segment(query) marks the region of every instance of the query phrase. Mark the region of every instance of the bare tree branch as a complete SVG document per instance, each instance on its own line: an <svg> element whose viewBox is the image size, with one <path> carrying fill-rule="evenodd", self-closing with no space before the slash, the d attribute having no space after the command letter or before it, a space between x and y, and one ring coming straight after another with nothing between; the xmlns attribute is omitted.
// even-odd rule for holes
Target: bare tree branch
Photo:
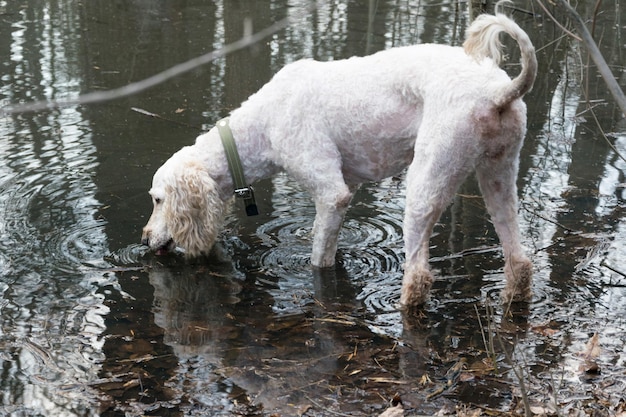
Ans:
<svg viewBox="0 0 626 417"><path fill-rule="evenodd" d="M0 109L0 117L13 114L42 111L65 107L110 101L136 94L160 84L236 51L249 47L269 37L287 27L291 23L292 17L287 17L252 35L251 26L248 22L244 26L245 30L242 38L221 48L172 67L148 78L115 89L88 93L74 98L60 100L42 101L7 106Z"/></svg>

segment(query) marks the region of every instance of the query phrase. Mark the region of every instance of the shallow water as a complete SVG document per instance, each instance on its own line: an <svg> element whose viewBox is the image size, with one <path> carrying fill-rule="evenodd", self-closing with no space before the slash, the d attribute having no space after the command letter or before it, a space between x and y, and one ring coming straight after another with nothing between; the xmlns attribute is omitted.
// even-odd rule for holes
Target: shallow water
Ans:
<svg viewBox="0 0 626 417"><path fill-rule="evenodd" d="M534 3L519 3L514 18L530 33L538 52L540 71L533 92L528 96L529 130L520 165L519 187L522 234L536 268L532 303L507 310L497 301L503 278L501 250L473 178L466 182L436 227L431 243L431 262L438 275L429 304L419 316L397 311L403 258L401 226L404 206L404 176L364 185L356 195L341 233L337 269L314 274L309 263L314 208L305 192L285 174L255 185L262 215L247 219L237 207L221 237L222 254L189 263L179 256L155 257L138 243L152 207L147 193L153 172L173 153L259 88L286 63L301 58L336 59L418 42L459 43L469 18L466 3L417 1L328 2L301 16L307 2L293 0L245 2L168 1L68 2L61 0L30 2L0 0L0 102L3 106L42 100L74 98L83 93L109 90L137 81L240 38L246 16L257 30L291 14L295 22L266 41L136 95L115 101L0 117L0 415L28 416L205 415L376 415L398 393L409 415L454 412L456 406L490 413L520 411L522 392L515 371L521 369L533 410L555 406L562 414L593 410L610 415L625 410L626 370L626 295L624 185L626 138L624 121L595 72L582 72L587 57ZM624 12L617 2L603 3L595 31L608 62L624 87ZM580 354L596 332L600 353L586 357ZM578 8L586 17L592 14L592 1ZM593 361L600 373L586 372ZM509 47L512 62L517 62L515 48Z"/></svg>

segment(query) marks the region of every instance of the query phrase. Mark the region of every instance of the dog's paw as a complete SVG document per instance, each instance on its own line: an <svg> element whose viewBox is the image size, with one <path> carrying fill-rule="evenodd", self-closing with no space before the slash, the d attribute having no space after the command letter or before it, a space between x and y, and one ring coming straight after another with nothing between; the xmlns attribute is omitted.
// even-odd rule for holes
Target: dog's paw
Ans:
<svg viewBox="0 0 626 417"><path fill-rule="evenodd" d="M506 284L501 294L502 301L505 303L525 301L530 301L532 295L531 288L533 271L533 267L531 262L528 258L525 257L521 258L512 258L506 261L505 268Z"/></svg>
<svg viewBox="0 0 626 417"><path fill-rule="evenodd" d="M430 270L423 268L410 268L405 270L401 292L400 303L401 307L405 309L417 307L423 305L428 299L433 280L433 276Z"/></svg>

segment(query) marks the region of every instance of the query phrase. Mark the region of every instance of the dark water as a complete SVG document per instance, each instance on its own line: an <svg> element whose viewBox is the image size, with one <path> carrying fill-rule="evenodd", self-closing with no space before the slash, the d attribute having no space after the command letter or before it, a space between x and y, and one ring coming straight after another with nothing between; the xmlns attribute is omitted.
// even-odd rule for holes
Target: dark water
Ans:
<svg viewBox="0 0 626 417"><path fill-rule="evenodd" d="M307 1L122 1L0 0L0 104L5 105L66 98L127 85L241 38L245 18L258 30L291 14L295 21L268 40L134 96L102 103L0 117L0 415L30 416L207 415L377 415L397 392L409 414L431 414L457 406L493 412L520 411L522 391L514 371L521 369L532 405L567 412L593 409L608 415L623 411L626 376L625 179L626 125L595 71L582 70L588 59L577 43L566 37L534 2L520 3L514 17L530 33L538 52L540 71L534 90L528 97L529 131L522 157L519 181L523 237L536 267L533 302L506 312L496 299L503 280L501 251L473 179L465 184L437 226L432 241L432 265L439 271L431 299L422 316L406 316L397 311L403 258L401 226L404 193L402 177L366 185L358 192L341 234L339 264L333 273L315 274L309 268L310 238L314 209L306 194L284 174L256 185L262 216L248 219L236 210L221 240L225 253L219 258L191 262L175 257L155 258L137 243L152 206L147 193L153 173L166 158L263 85L283 64L305 57L326 60L361 55L398 45L429 42L460 44L469 17L467 4L447 1L366 1L318 2L317 8L302 15ZM602 3L594 33L613 72L625 88L625 12L616 1ZM586 360L578 354L596 332L601 352ZM593 15L592 1L577 9L586 17ZM579 367L591 360L601 373L590 373ZM463 361L467 364L461 373L448 371ZM510 47L511 62L517 62L516 48Z"/></svg>

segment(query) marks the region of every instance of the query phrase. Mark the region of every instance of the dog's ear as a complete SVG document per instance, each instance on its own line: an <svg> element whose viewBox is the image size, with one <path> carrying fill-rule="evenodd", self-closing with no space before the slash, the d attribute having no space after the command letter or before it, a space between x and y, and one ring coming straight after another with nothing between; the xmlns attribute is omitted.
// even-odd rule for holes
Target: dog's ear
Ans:
<svg viewBox="0 0 626 417"><path fill-rule="evenodd" d="M200 165L188 165L176 175L174 181L166 186L166 197L164 203L164 211L171 235L176 244L185 250L187 256L193 257L208 253L212 247L222 226L226 213L227 203L220 199L216 183Z"/></svg>

